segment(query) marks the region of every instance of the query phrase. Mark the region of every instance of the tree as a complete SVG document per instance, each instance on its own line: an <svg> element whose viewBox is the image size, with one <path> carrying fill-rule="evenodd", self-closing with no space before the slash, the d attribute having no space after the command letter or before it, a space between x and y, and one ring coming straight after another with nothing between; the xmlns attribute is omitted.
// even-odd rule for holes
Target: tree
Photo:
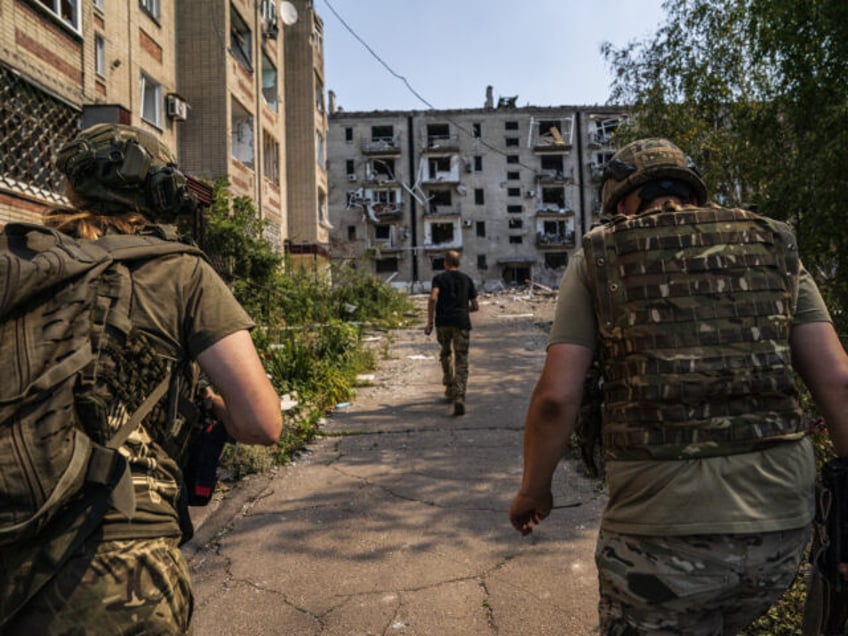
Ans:
<svg viewBox="0 0 848 636"><path fill-rule="evenodd" d="M666 0L666 20L653 37L618 49L605 42L602 52L615 74L610 101L632 105L632 122L622 130L622 142L647 135L669 137L688 152L700 167L714 199L723 204L750 206L771 217L788 221L796 230L802 259L816 278L841 333L848 332L848 226L844 221L843 170L848 170L848 3L842 0Z"/></svg>

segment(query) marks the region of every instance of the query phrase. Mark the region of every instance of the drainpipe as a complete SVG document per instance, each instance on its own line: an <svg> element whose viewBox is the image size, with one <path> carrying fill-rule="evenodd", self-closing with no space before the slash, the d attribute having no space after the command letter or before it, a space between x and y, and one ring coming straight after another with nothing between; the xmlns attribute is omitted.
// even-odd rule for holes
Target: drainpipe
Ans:
<svg viewBox="0 0 848 636"><path fill-rule="evenodd" d="M264 155L262 124L262 106L263 96L262 92L263 84L262 70L264 42L265 36L263 18L260 12L260 2L255 3L255 25L258 25L259 36L252 45L254 49L254 76L256 80L254 84L255 96L255 115L253 136L254 150L254 171L256 182L254 191L258 214L260 219L266 218L263 209L264 205L264 185L263 181Z"/></svg>
<svg viewBox="0 0 848 636"><path fill-rule="evenodd" d="M419 274L417 250L418 246L417 229L417 217L416 200L414 196L410 196L410 214L411 236L412 250L411 248L412 268L412 289L418 281ZM410 192L412 192L415 185L416 173L415 146L413 132L413 115L407 115L407 130L409 161L409 182Z"/></svg>
<svg viewBox="0 0 848 636"><path fill-rule="evenodd" d="M581 128L581 115L580 111L576 111L575 116L575 132L577 140L578 176L578 182L579 186L578 190L580 215L580 239L584 233L585 221L585 206L584 169L583 142Z"/></svg>

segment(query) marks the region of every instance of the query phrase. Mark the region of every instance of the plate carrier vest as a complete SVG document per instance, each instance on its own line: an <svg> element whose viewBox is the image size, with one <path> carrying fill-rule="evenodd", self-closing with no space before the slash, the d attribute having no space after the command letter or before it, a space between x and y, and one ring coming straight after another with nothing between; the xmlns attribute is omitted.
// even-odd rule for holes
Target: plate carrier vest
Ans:
<svg viewBox="0 0 848 636"><path fill-rule="evenodd" d="M740 209L679 207L668 205L633 217L621 217L588 233L583 240L589 281L594 297L604 375L603 447L607 459L651 459L668 460L720 456L754 451L777 443L801 439L806 434L790 359L789 334L797 300L800 263L793 234L785 224Z"/></svg>

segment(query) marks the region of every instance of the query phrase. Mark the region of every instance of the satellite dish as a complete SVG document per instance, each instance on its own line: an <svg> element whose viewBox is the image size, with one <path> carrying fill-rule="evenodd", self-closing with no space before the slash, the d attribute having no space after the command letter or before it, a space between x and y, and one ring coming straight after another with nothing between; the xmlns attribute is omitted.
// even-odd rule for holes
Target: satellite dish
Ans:
<svg viewBox="0 0 848 636"><path fill-rule="evenodd" d="M290 1L282 0L279 6L280 17L283 23L287 26L295 24L298 18L298 13L296 8Z"/></svg>

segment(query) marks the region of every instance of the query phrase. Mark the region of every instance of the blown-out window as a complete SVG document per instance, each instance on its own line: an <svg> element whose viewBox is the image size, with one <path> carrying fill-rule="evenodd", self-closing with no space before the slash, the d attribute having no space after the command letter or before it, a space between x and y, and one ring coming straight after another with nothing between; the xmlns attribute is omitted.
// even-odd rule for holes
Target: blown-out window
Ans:
<svg viewBox="0 0 848 636"><path fill-rule="evenodd" d="M230 11L230 52L248 71L252 71L252 34L251 30L246 22L234 7L231 4Z"/></svg>

